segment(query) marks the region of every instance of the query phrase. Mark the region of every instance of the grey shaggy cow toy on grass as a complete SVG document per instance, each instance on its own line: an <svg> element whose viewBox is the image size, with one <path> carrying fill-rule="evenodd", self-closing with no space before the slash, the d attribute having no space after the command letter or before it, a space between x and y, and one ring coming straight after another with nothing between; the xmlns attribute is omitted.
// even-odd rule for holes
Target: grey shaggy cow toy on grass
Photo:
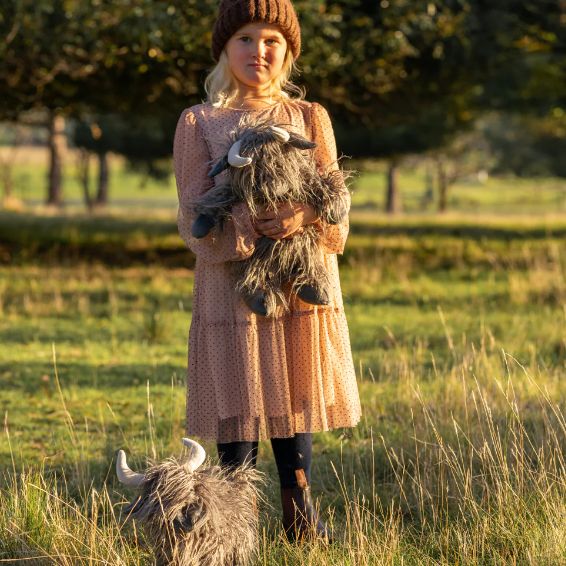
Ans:
<svg viewBox="0 0 566 566"><path fill-rule="evenodd" d="M274 123L269 120L244 115L237 126L220 143L227 154L214 165L208 176L213 177L226 170L228 174L221 182L190 203L197 216L192 226L192 235L197 238L205 238L214 228L213 237L217 237L226 220L230 219L233 205L242 201L248 205L252 221L257 218L260 204L275 210L278 203L290 202L312 204L322 222L322 234L314 224L303 226L303 233L295 233L291 239L275 239L262 235L255 243L255 250L249 258L230 263L237 280L235 291L241 295L249 308L258 315L269 316L274 313L278 301L289 311L284 289L287 283L292 282L292 290L307 304L326 305L330 303L330 279L323 260L320 242L327 225L341 224L346 218L348 213L346 202L347 188L344 182L353 172L340 169L318 172L313 151L316 144L291 131L292 124Z"/></svg>
<svg viewBox="0 0 566 566"><path fill-rule="evenodd" d="M256 503L259 491L257 485L264 482L264 474L254 468L247 462L241 466L225 470L218 466L199 468L205 459L205 450L195 441L183 437L182 443L189 448L189 455L184 459L170 458L150 466L144 474L135 473L127 465L124 450L118 452L117 474L120 481L141 491L140 495L121 512L142 524L145 537L154 554L157 566L242 566L255 559L259 550L258 519Z"/></svg>

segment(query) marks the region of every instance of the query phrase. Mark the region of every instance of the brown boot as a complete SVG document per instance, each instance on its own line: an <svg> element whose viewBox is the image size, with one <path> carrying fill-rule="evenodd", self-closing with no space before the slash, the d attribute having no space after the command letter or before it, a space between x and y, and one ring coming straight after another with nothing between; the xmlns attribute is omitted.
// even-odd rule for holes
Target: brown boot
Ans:
<svg viewBox="0 0 566 566"><path fill-rule="evenodd" d="M311 486L307 485L306 478L303 469L295 470L299 486L295 488L281 488L281 497L283 512L283 526L287 537L289 541L293 542L297 540L301 541L316 538L322 539L330 544L335 542L334 535L331 530L318 516L313 504L311 492Z"/></svg>

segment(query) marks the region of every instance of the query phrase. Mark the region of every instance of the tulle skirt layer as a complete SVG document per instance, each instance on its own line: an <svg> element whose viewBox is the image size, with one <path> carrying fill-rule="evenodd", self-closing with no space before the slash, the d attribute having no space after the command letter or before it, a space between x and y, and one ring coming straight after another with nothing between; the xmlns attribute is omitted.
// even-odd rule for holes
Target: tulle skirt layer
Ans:
<svg viewBox="0 0 566 566"><path fill-rule="evenodd" d="M220 443L291 437L296 433L324 431L342 427L354 427L361 419L361 409L346 319L343 307L328 306L282 314L272 319L257 317L229 322L204 322L195 312L189 334L189 346L186 435L204 440L215 440Z"/></svg>

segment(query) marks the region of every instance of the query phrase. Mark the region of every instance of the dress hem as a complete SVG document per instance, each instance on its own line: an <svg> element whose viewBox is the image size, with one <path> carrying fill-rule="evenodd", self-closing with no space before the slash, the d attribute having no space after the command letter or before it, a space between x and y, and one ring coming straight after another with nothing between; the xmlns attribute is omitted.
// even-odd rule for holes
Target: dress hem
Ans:
<svg viewBox="0 0 566 566"><path fill-rule="evenodd" d="M296 430L291 436L277 436L260 434L258 438L251 439L247 438L235 438L229 439L223 438L219 439L218 436L211 436L203 434L193 433L185 429L185 434L192 439L197 439L203 442L215 442L219 443L236 442L256 442L265 441L274 438L288 438L292 437L297 433L312 433L327 432L341 428L355 428L361 421L361 413L355 424L338 424L328 428L323 428L315 427L315 429L307 430Z"/></svg>

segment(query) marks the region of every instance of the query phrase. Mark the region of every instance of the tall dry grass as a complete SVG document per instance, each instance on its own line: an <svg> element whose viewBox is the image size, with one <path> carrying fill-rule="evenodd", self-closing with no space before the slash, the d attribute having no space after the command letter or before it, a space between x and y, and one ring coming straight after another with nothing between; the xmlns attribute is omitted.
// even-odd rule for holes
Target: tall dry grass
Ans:
<svg viewBox="0 0 566 566"><path fill-rule="evenodd" d="M460 357L456 353L451 368L436 373L433 379L421 379L409 352L399 352L397 399L390 400L392 411L386 414L367 405L366 416L396 421L402 433L391 440L375 432L330 460L328 483L338 486L338 496L327 506L323 517L342 534L342 542L327 550L322 544L292 546L283 539L274 509L264 505L261 511L261 564L292 564L351 565L508 564L557 565L566 563L566 463L565 458L566 420L562 412L561 371L536 367L536 362L526 368L505 352L490 355L485 345L470 345ZM0 493L0 558L9 564L106 565L139 565L152 563L139 530L120 515L122 493L111 488L112 478L99 491L89 484L87 469L78 459L72 475L82 477L82 487L70 491L63 475L56 476L42 467L6 471L6 486ZM360 389L379 394L379 383L360 374ZM69 445L73 444L73 422L69 418ZM395 403L407 412L395 411Z"/></svg>
<svg viewBox="0 0 566 566"><path fill-rule="evenodd" d="M91 486L85 486L80 503L71 497L65 485L61 487L54 477L39 470L31 470L8 476L7 487L0 492L0 504L2 508L0 515L0 555L4 563L14 564L38 565L55 564L64 566L110 564L117 566L130 566L142 564L147 556L138 545L137 532L123 527L106 486L100 492Z"/></svg>

